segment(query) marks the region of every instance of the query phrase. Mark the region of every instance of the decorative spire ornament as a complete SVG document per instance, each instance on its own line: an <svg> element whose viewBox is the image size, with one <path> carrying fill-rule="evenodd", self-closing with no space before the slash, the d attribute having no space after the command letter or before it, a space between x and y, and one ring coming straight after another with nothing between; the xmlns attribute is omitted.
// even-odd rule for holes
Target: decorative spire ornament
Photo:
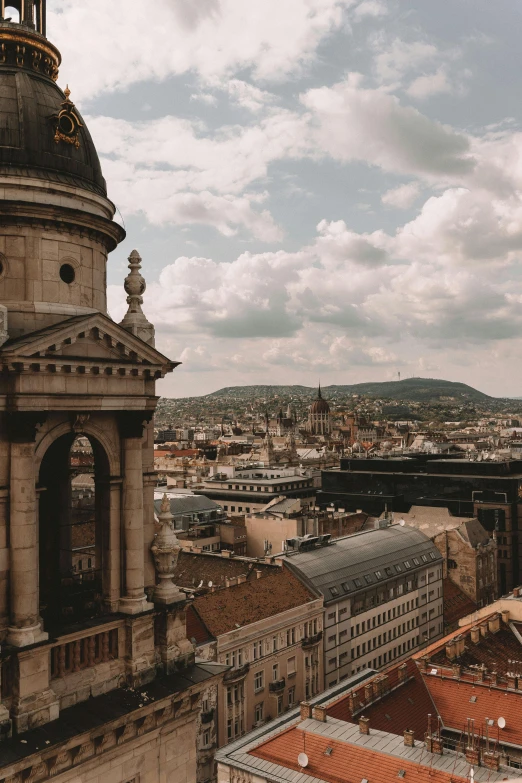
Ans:
<svg viewBox="0 0 522 783"><path fill-rule="evenodd" d="M128 258L130 271L124 282L124 287L127 294L128 311L123 319L120 323L121 326L150 345L154 347L155 339L155 332L154 327L147 319L142 310L143 298L143 294L146 289L146 281L140 272L142 260L137 250L133 250Z"/></svg>
<svg viewBox="0 0 522 783"><path fill-rule="evenodd" d="M174 574L181 548L173 528L173 516L170 509L170 501L165 492L157 518L161 529L155 536L151 549L159 582L155 589L152 600L157 603L168 604L185 600L185 596L173 582Z"/></svg>

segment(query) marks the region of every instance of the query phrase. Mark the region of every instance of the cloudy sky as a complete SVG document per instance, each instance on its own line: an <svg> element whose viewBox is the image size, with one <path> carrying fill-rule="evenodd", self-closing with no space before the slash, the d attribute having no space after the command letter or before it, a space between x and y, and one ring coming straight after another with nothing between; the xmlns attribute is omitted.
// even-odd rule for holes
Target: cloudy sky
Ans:
<svg viewBox="0 0 522 783"><path fill-rule="evenodd" d="M97 143L110 194L125 222L129 238L109 259L110 313L117 320L125 310L122 285L129 252L139 249L148 286L144 308L156 327L158 348L184 364L159 389L167 396L201 395L226 385L265 383L349 383L420 375L468 382L494 395L522 395L522 48L520 44L522 5L519 0L160 0L147 4L132 0L50 0L48 34L64 55L59 84L68 83Z"/></svg>

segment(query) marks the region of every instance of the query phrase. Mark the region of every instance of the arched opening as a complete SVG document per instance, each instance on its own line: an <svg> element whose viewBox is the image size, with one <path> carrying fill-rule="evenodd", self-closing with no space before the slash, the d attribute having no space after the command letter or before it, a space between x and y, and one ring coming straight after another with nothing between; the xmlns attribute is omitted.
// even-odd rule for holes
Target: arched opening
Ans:
<svg viewBox="0 0 522 783"><path fill-rule="evenodd" d="M110 471L106 453L97 440L71 433L58 438L48 449L42 461L39 480L40 609L46 631L86 621L104 613L107 578L107 545L110 521Z"/></svg>
<svg viewBox="0 0 522 783"><path fill-rule="evenodd" d="M7 5L4 10L3 17L6 21L8 20L14 23L20 23L20 10L18 6L12 5Z"/></svg>

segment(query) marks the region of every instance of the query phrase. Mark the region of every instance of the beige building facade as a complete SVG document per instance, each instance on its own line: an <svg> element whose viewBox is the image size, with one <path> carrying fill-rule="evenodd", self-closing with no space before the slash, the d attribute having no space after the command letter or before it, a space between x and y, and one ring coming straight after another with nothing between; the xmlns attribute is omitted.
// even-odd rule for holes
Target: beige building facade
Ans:
<svg viewBox="0 0 522 783"><path fill-rule="evenodd" d="M260 725L282 714L304 699L319 693L323 686L323 664L321 652L323 617L323 600L304 588L295 577L284 568L277 568L263 577L261 570L257 580L249 582L240 577L228 581L228 587L195 600L192 607L206 628L207 634L200 637L197 652L230 667L218 684L218 745L222 746Z"/></svg>

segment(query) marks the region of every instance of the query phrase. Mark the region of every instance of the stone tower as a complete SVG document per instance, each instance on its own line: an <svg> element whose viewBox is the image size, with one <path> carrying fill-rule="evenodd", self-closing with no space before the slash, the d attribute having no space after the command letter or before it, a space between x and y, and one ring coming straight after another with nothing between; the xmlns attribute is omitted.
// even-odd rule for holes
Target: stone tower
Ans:
<svg viewBox="0 0 522 783"><path fill-rule="evenodd" d="M156 404L156 381L177 366L154 348L154 330L140 309L145 283L139 271L141 259L135 251L129 255L130 273L125 283L130 310L119 326L107 315L106 268L108 255L126 236L116 221L94 144L70 90L56 86L61 58L57 49L46 39L46 0L0 0L0 452L0 634L2 670L0 704L0 778L44 780L73 768L75 781L98 776L92 758L111 753L111 768L118 765L117 745L126 756L128 768L118 779L139 777L139 766L150 762L151 774L142 768L140 783L155 782L160 756L171 770L176 769L176 753L167 764L160 734L174 740L182 726L180 781L196 778L195 732L197 700L204 683L216 675L196 670L192 645L186 638L183 594L175 589L162 589L173 601L156 602L155 540L153 436L152 419ZM71 449L79 437L89 444L94 499L83 528L76 523ZM1 747L10 737L53 722L52 739L36 741L7 772L3 765ZM152 702L130 696L121 686L132 686L134 694L147 682L156 695ZM90 571L78 573L73 554L80 548L88 548ZM74 716L87 699L91 718L80 728ZM174 684L171 674L181 666L196 674ZM150 732L151 746L145 747L142 737ZM188 750L183 744L192 735L195 742ZM133 743L141 747L132 762ZM17 12L8 19L7 5Z"/></svg>

